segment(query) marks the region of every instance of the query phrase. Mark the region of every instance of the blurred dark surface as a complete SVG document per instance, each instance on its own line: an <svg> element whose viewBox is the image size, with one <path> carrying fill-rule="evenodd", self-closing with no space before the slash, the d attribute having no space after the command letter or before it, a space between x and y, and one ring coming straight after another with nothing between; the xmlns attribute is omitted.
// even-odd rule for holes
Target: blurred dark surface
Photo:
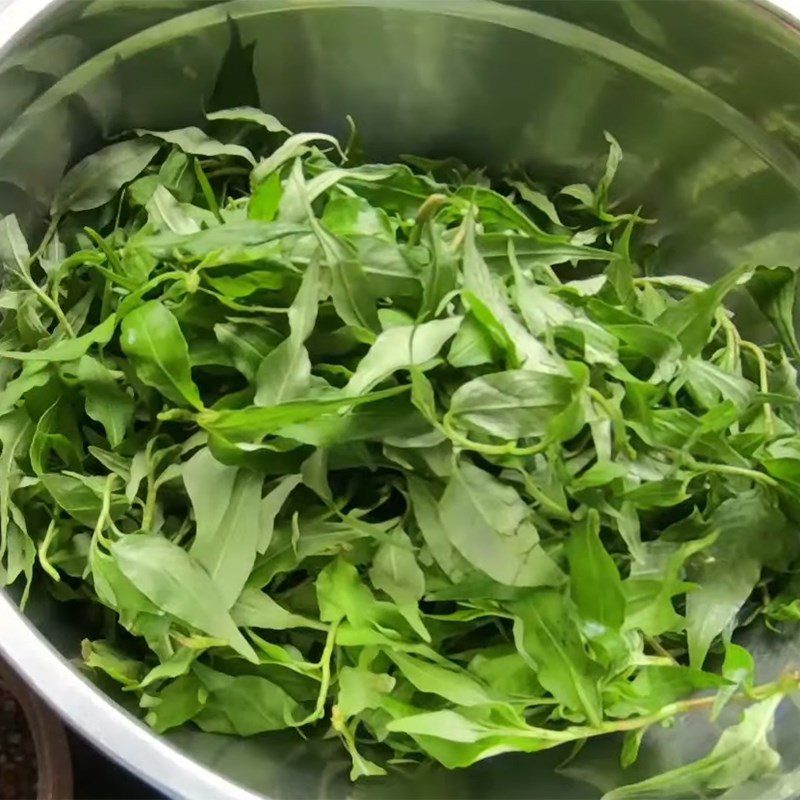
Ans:
<svg viewBox="0 0 800 800"><path fill-rule="evenodd" d="M68 735L72 756L74 775L74 800L163 800L163 796L99 752L81 737L70 731Z"/></svg>

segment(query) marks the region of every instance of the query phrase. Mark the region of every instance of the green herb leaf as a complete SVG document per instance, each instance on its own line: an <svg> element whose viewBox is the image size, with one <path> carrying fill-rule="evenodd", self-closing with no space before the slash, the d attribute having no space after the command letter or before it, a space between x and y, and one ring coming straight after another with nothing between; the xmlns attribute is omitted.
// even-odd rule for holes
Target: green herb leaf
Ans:
<svg viewBox="0 0 800 800"><path fill-rule="evenodd" d="M560 592L550 589L539 589L524 600L511 605L517 619L515 625L515 639L521 654L529 660L541 684L569 709L583 714L591 725L598 725L602 717L602 707L599 690L600 667L587 656L578 628L564 597Z"/></svg>
<svg viewBox="0 0 800 800"><path fill-rule="evenodd" d="M221 465L206 448L201 448L182 468L183 480L194 511L196 531L190 553L204 567L215 584L227 609L235 603L252 570L261 533L260 502L263 476L247 470Z"/></svg>
<svg viewBox="0 0 800 800"><path fill-rule="evenodd" d="M621 629L625 615L625 597L622 582L614 561L604 548L599 535L599 515L591 509L586 519L580 525L575 527L567 546L567 552L570 570L570 592L583 619L592 620L612 630Z"/></svg>
<svg viewBox="0 0 800 800"><path fill-rule="evenodd" d="M133 399L120 388L112 372L101 361L85 355L79 360L77 376L84 394L87 414L102 425L112 449L117 447L123 440L134 415L135 405Z"/></svg>
<svg viewBox="0 0 800 800"><path fill-rule="evenodd" d="M570 377L526 369L495 373L476 379L460 386L453 396L449 413L466 427L503 439L510 440L525 437L541 437L546 435L559 415L567 409L573 399L577 387Z"/></svg>
<svg viewBox="0 0 800 800"><path fill-rule="evenodd" d="M745 710L741 722L725 731L711 752L703 758L655 777L619 788L605 794L603 800L614 800L631 797L668 797L705 790L718 790L740 785L754 775L759 776L774 771L780 762L779 754L769 745L767 738L773 726L775 712L781 697L771 697Z"/></svg>
<svg viewBox="0 0 800 800"><path fill-rule="evenodd" d="M758 267L753 273L746 284L746 288L764 315L773 325L783 346L796 358L800 357L800 351L795 330L795 310L797 294L797 271L788 267Z"/></svg>
<svg viewBox="0 0 800 800"><path fill-rule="evenodd" d="M239 631L229 614L223 597L202 566L180 547L157 535L136 534L127 536L112 545L111 552L121 571L148 599L165 612L203 632L221 639L248 660L258 662L255 652Z"/></svg>
<svg viewBox="0 0 800 800"><path fill-rule="evenodd" d="M246 148L239 145L225 144L210 137L197 127L188 127L171 131L137 130L137 134L144 137L154 137L179 147L186 154L210 157L230 156L242 158L255 165L256 161L251 152Z"/></svg>
<svg viewBox="0 0 800 800"><path fill-rule="evenodd" d="M728 293L742 281L743 277L751 272L751 268L745 266L728 273L706 289L689 294L683 299L667 308L656 321L656 325L662 330L674 335L682 345L685 355L697 355L708 341L710 328L718 308Z"/></svg>
<svg viewBox="0 0 800 800"><path fill-rule="evenodd" d="M561 572L541 546L537 529L529 519L526 506L514 488L501 483L484 471L466 461L456 466L441 500L439 511L441 522L452 545L474 567L499 582L511 586L534 586L551 585L560 582Z"/></svg>
<svg viewBox="0 0 800 800"><path fill-rule="evenodd" d="M347 391L354 395L360 395L368 391L398 370L424 364L434 358L449 339L455 334L461 323L461 317L451 317L443 320L433 320L417 326L398 326L389 328L381 333L359 364L347 385Z"/></svg>
<svg viewBox="0 0 800 800"><path fill-rule="evenodd" d="M142 140L128 140L113 144L89 156L77 164L64 176L51 204L51 214L57 218L69 211L76 212L95 209L111 201L121 188L141 174L154 158L159 149L159 144Z"/></svg>
<svg viewBox="0 0 800 800"><path fill-rule="evenodd" d="M154 387L166 398L174 403L202 408L199 392L192 380L187 344L176 318L166 307L157 301L151 301L136 308L125 317L122 324L121 346L131 359L141 380L148 385Z"/></svg>

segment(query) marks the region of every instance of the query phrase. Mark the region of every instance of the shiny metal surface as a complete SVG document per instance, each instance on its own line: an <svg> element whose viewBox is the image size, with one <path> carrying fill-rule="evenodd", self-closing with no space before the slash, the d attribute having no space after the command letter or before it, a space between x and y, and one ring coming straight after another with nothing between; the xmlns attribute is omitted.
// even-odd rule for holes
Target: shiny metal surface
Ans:
<svg viewBox="0 0 800 800"><path fill-rule="evenodd" d="M583 0L229 0L0 0L0 214L16 212L32 233L42 224L52 191L67 166L107 136L132 127L167 127L198 122L236 28L246 49L251 46L261 104L294 128L343 132L345 113L355 116L374 158L389 158L400 152L460 155L478 164L527 163L538 175L555 179L589 178L604 150L603 130L614 132L625 152L617 195L660 219L649 235L660 244L657 268L709 277L743 260L800 264L800 45L795 0L770 5L720 0L642 2ZM9 594L0 593L0 648L34 686L70 722L124 764L171 795L194 798L421 797L598 797L615 777L616 747L593 744L573 767L590 781L586 784L551 771L564 754L497 759L461 774L431 770L410 778L347 785L345 761L336 744L310 747L293 735L237 741L190 731L159 739L87 681L69 663L90 623L84 608L70 603L54 608L41 593L23 619ZM786 773L778 782L743 788L742 797L787 798L799 794L800 714L789 704L782 710L777 733ZM713 731L694 718L646 740L643 768L662 767L703 747ZM751 644L768 674L797 659L798 644L765 635Z"/></svg>

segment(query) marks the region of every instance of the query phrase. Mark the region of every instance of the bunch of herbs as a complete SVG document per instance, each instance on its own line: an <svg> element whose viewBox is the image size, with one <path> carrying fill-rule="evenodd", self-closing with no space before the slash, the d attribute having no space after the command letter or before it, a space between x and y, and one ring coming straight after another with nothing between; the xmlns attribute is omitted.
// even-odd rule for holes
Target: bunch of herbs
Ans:
<svg viewBox="0 0 800 800"><path fill-rule="evenodd" d="M797 578L800 457L793 315L796 273L786 267L742 266L710 284L686 277L649 275L633 243L646 218L616 210L608 195L622 153L613 138L600 182L552 188L517 170L494 181L454 160L409 159L389 165L366 163L355 132L345 147L325 133L293 133L260 109L240 107L209 114L207 130L138 131L83 160L66 175L51 205L51 224L33 251L13 215L0 220L0 259L6 276L0 298L0 575L5 584L44 582L56 597L102 607L106 635L83 643L84 663L136 697L146 721L160 732L188 723L213 732L245 736L285 728L337 735L352 757L352 779L431 758L452 769L509 751L532 752L624 732L623 765L632 764L646 730L684 713L719 713L727 702L742 704L743 714L707 756L687 766L611 792L616 797L722 790L777 767L767 736L779 701L799 686L796 672L756 686L751 655L730 639L737 626L763 620L775 628L800 618ZM732 292L747 293L774 326L777 342L763 347L745 339L724 302Z"/></svg>

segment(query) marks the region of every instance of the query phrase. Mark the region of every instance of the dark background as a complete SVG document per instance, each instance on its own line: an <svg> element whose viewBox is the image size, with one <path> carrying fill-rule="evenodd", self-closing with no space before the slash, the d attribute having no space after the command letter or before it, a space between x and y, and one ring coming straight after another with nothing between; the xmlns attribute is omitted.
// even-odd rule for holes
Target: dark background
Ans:
<svg viewBox="0 0 800 800"><path fill-rule="evenodd" d="M74 776L74 800L163 800L163 796L101 754L79 735L69 731L68 736L72 757Z"/></svg>

